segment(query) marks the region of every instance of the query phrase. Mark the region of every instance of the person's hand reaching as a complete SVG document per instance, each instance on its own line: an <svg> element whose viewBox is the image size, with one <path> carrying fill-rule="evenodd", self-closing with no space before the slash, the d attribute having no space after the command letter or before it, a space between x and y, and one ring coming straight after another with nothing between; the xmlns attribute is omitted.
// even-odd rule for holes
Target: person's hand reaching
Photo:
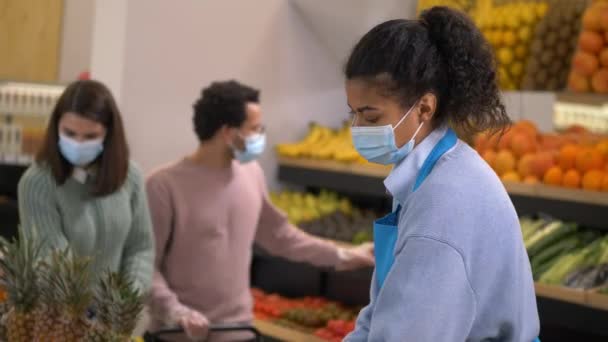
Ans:
<svg viewBox="0 0 608 342"><path fill-rule="evenodd" d="M373 243L365 243L358 246L349 248L340 248L339 252L339 256L340 262L335 266L336 270L341 271L346 271L361 268L374 266L375 261L374 256L374 247Z"/></svg>
<svg viewBox="0 0 608 342"><path fill-rule="evenodd" d="M209 332L209 322L205 316L196 311L192 310L186 310L181 316L178 320L178 324L183 328L189 338L196 341L203 340L206 338Z"/></svg>

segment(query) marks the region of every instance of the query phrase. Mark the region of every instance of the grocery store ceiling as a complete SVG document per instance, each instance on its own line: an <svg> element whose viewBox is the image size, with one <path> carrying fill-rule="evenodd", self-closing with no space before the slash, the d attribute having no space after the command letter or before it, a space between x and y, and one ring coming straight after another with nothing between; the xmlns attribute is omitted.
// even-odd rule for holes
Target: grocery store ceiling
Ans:
<svg viewBox="0 0 608 342"><path fill-rule="evenodd" d="M385 20L399 18L414 18L417 0L295 0L290 0L296 9L302 16L311 29L339 62L343 63L355 42L366 32L375 25Z"/></svg>

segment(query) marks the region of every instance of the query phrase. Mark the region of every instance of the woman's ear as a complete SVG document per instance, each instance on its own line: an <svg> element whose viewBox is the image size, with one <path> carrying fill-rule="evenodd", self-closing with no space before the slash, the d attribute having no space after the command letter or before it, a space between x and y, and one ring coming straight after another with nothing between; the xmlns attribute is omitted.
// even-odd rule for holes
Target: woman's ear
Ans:
<svg viewBox="0 0 608 342"><path fill-rule="evenodd" d="M437 97L432 93L427 93L422 96L419 102L419 120L423 122L427 122L431 121L433 117L437 107Z"/></svg>

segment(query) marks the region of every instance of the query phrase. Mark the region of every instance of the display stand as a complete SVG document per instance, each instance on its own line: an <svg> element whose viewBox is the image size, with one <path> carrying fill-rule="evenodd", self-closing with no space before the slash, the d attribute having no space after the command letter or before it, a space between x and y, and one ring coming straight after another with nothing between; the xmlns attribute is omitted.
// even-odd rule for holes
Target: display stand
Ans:
<svg viewBox="0 0 608 342"><path fill-rule="evenodd" d="M566 189L542 185L530 185L506 183L505 187L510 196L519 215L535 215L539 213L547 214L564 221L573 221L587 228L608 230L608 193ZM386 199L388 197L382 181L389 173L389 169L357 164L343 164L318 160L300 160L280 158L279 163L278 177L280 181L308 187L324 188L335 191ZM557 326L583 333L591 333L608 338L608 304L608 299L598 294L590 296L588 292L536 284L538 308L543 326ZM371 272L360 273L356 276L331 272L320 272L324 274L318 278L324 282L317 287L316 292L335 300L341 296L340 292L347 292L359 283L368 288L371 280ZM282 287L272 289L279 292L297 284L287 284L290 274L297 274L298 268L292 265L283 267L290 272L283 274L284 283ZM366 302L369 294L359 291L356 296L361 298L345 298L351 302Z"/></svg>

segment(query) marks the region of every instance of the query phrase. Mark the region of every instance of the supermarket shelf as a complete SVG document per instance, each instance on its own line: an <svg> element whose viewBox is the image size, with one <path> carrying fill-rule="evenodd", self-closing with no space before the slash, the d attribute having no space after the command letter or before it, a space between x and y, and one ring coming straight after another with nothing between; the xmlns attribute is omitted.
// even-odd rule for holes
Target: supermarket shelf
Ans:
<svg viewBox="0 0 608 342"><path fill-rule="evenodd" d="M279 158L279 166L278 179L282 181L309 186L327 188L338 191L371 196L387 197L386 190L381 180L389 174L390 168L373 165L355 164L349 164L332 161L307 159Z"/></svg>
<svg viewBox="0 0 608 342"><path fill-rule="evenodd" d="M535 285L535 291L537 296L558 300L575 304L583 305L587 305L587 291L577 289L573 289L561 286L556 286L543 284L536 282Z"/></svg>
<svg viewBox="0 0 608 342"><path fill-rule="evenodd" d="M505 183L505 187L510 195L524 196L540 198L544 199L564 201L585 204L603 206L608 206L608 193L563 188L559 187L543 185L529 185L514 183Z"/></svg>
<svg viewBox="0 0 608 342"><path fill-rule="evenodd" d="M527 185L515 183L505 183L506 188L517 210L519 215L533 215L541 212L566 221L573 221L588 227L608 230L608 193L596 192L541 185ZM379 197L388 197L382 181L390 172L389 168L372 165L354 164L348 164L331 161L305 159L279 158L279 180L286 182L308 186L326 188L347 193Z"/></svg>
<svg viewBox="0 0 608 342"><path fill-rule="evenodd" d="M556 93L557 101L562 102L577 103L589 105L608 105L608 95L603 94L589 93L577 93L565 91L565 92Z"/></svg>
<svg viewBox="0 0 608 342"><path fill-rule="evenodd" d="M283 166L287 166L334 172L365 176L380 178L385 178L390 173L391 167L384 166L373 164L346 163L329 160L321 160L309 159L295 158L279 157L279 164Z"/></svg>
<svg viewBox="0 0 608 342"><path fill-rule="evenodd" d="M259 330L262 335L277 339L282 341L299 342L323 342L325 341L311 334L309 334L293 329L285 327L275 324L271 322L259 320L254 320L254 326Z"/></svg>

